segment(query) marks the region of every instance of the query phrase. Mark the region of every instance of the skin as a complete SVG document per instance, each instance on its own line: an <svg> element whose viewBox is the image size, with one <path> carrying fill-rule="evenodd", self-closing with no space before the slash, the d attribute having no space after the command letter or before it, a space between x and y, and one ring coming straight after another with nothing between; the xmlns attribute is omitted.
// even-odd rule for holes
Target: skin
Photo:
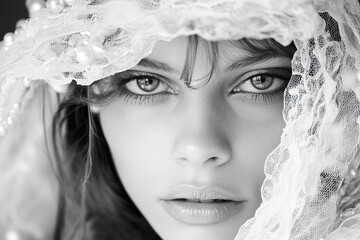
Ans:
<svg viewBox="0 0 360 240"><path fill-rule="evenodd" d="M235 85L260 69L291 67L291 59L277 58L255 63L229 71L225 71L226 66L241 58L249 57L247 53L240 48L225 42L219 44L219 66L207 85L195 90L189 89L180 78L185 61L187 45L187 37L180 37L170 42L158 42L151 55L146 58L166 63L173 68L175 72L168 72L144 66L135 66L135 70L161 75L176 93L157 98L154 102L140 104L128 101L121 97L107 105L96 109L100 116L101 125L112 154L119 176L130 197L162 239L169 240L190 240L194 239L221 240L233 239L243 223L254 215L261 202L260 188L264 179L264 163L267 156L280 142L280 137L285 124L282 118L283 93L269 102L252 100L243 93L228 95ZM247 201L239 213L220 223L207 225L186 224L175 219L165 211L160 202L175 186L186 183L199 186L216 184L232 191L239 199ZM211 66L206 53L205 45L200 41L192 79L202 79L209 71ZM143 93L134 82L127 84L127 88L137 93ZM245 91L260 92L248 83ZM165 84L159 89L167 89Z"/></svg>

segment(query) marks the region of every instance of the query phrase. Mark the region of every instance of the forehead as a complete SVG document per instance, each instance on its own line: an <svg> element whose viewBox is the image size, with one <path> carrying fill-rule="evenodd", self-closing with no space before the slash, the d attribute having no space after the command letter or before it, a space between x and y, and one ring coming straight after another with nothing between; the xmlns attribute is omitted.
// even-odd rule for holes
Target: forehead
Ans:
<svg viewBox="0 0 360 240"><path fill-rule="evenodd" d="M188 36L181 36L168 42L164 41L159 41L155 46L151 55L146 58L165 63L176 70L181 71L188 60L191 59L191 65L214 67L214 58L216 61L216 69L218 66L221 70L226 71L231 70L231 64L235 68L241 66L268 60L277 57L291 59L296 49L293 44L287 47L284 47L274 41L269 39L261 40L245 39L233 41L227 41L209 42L199 37L197 41L190 43ZM197 47L193 46L197 43Z"/></svg>
<svg viewBox="0 0 360 240"><path fill-rule="evenodd" d="M183 69L187 57L187 53L189 45L188 36L180 36L168 42L166 41L158 41L155 46L151 54L147 58L167 63L168 65L172 66L180 71ZM247 56L249 54L240 46L236 46L236 44L226 41L215 42L219 51L219 55L217 56L217 60L220 66L224 66L230 63L239 58ZM200 38L198 42L198 46L196 52L190 53L196 55L195 64L205 65L210 63L212 57L215 57L211 55L212 47L209 42L205 40Z"/></svg>

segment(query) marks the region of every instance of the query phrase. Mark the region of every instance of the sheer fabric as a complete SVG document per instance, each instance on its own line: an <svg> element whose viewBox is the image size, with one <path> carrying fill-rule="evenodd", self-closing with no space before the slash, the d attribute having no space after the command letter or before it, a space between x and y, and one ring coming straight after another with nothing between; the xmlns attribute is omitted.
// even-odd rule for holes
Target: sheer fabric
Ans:
<svg viewBox="0 0 360 240"><path fill-rule="evenodd" d="M32 95L40 89L36 83L40 78L55 86L69 83L74 79L78 84L87 85L104 77L133 67L143 58L150 54L155 43L159 40L170 40L180 35L197 34L208 40L229 40L243 38L272 38L285 45L294 40L297 49L292 62L293 74L284 95L283 117L286 123L281 138L281 142L267 157L264 169L266 176L261 191L263 201L253 218L248 220L239 230L236 240L275 239L307 240L360 239L359 148L360 98L360 8L358 0L237 0L215 0L211 1L199 0L132 0L99 1L79 0L70 6L65 4L59 8L42 10L26 23L11 45L4 45L0 51L0 131L3 135L1 144L11 138L5 133L18 124L25 124L20 120L24 114L31 114L26 106L33 105ZM11 174L0 169L0 176ZM0 164L9 160L1 158ZM18 214L14 211L8 215Z"/></svg>

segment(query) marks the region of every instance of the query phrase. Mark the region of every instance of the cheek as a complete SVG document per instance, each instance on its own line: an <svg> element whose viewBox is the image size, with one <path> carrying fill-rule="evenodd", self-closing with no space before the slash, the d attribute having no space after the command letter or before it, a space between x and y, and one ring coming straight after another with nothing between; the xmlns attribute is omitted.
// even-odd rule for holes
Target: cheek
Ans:
<svg viewBox="0 0 360 240"><path fill-rule="evenodd" d="M142 203L142 199L146 199L149 191L155 193L159 191L157 188L166 174L169 174L169 166L167 166L170 146L170 141L167 140L171 137L163 128L162 116L163 110L152 108L150 112L148 109L144 108L140 110L132 105L127 106L126 104L114 103L102 109L100 115L101 125L112 155L119 176L125 188L136 204L143 204L147 202Z"/></svg>
<svg viewBox="0 0 360 240"><path fill-rule="evenodd" d="M264 170L264 164L266 159L270 152L276 148L280 142L283 129L285 126L282 116L282 104L270 104L272 105L255 106L251 106L241 109L236 115L241 116L241 122L238 122L233 133L235 136L236 142L234 143L236 154L242 161L237 161L238 181L243 183L248 186L247 190L256 198L260 199L260 189L265 177Z"/></svg>
<svg viewBox="0 0 360 240"><path fill-rule="evenodd" d="M223 113L228 122L227 127L231 129L228 134L232 140L233 161L229 163L232 175L235 176L233 181L237 182L241 191L255 203L252 207L254 212L261 202L261 187L265 177L264 170L264 164L266 159L270 152L276 148L280 142L282 133L285 123L282 117L283 103L279 101L266 104L255 103L241 104L234 100L229 105L228 111Z"/></svg>

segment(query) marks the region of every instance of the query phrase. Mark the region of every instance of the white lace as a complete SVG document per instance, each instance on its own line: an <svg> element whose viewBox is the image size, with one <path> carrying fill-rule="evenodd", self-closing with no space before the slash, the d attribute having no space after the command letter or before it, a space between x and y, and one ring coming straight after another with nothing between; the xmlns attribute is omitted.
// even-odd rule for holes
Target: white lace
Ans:
<svg viewBox="0 0 360 240"><path fill-rule="evenodd" d="M298 50L293 59L293 75L285 92L283 115L286 123L279 146L268 156L265 165L266 178L261 189L263 201L254 217L242 225L235 240L275 240L360 239L360 219L359 206L352 201L351 191L337 191L344 188L359 177L358 172L358 156L360 112L360 79L355 77L360 68L360 8L358 0L295 0L291 1L281 0L127 0L106 1L98 4L85 0L78 0L73 6L66 8L59 14L45 9L25 24L24 31L17 35L13 45L2 49L0 55L0 132L19 117L18 108L23 108L28 100L27 93L36 79L44 79L52 85L66 84L73 80L84 86L102 78L135 66L141 59L150 54L155 43L159 40L170 40L180 35L197 34L208 40L226 40L246 37L257 38L273 38L285 45L294 40ZM317 13L327 12L323 20ZM347 169L350 163L357 169ZM345 196L352 205L344 203Z"/></svg>

